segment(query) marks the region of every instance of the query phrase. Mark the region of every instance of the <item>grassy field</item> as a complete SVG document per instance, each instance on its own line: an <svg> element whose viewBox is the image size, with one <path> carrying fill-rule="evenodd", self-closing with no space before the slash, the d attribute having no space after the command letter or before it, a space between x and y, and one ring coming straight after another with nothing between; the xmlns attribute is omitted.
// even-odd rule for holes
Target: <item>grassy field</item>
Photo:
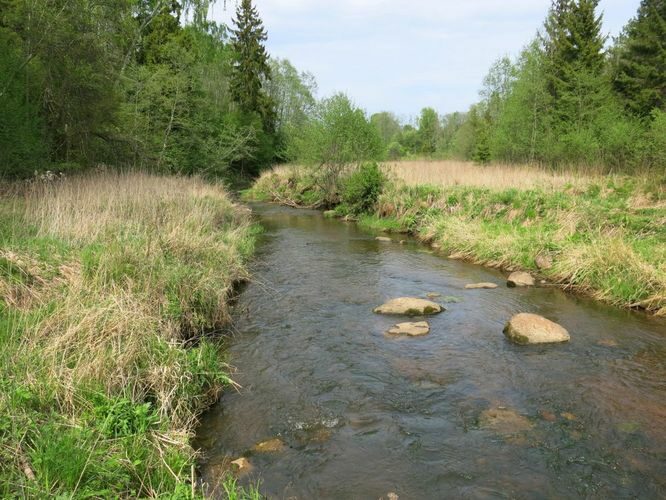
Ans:
<svg viewBox="0 0 666 500"><path fill-rule="evenodd" d="M521 166L480 166L457 162L406 162L382 166L386 176L370 209L362 213L352 213L344 202L345 180L341 181L341 194L337 203L328 204L336 216L356 218L366 228L387 231L409 231L459 258L507 270L527 270L552 283L621 307L642 309L658 315L666 315L666 187L663 180L653 177L630 177L571 174L557 174ZM250 197L296 205L322 207L321 200L331 199L330 193L324 193L318 180L319 170L288 166L264 174L249 193ZM538 269L535 260L539 255L550 264Z"/></svg>
<svg viewBox="0 0 666 500"><path fill-rule="evenodd" d="M0 197L0 458L0 496L40 498L139 497L189 498L197 495L194 483L194 451L188 446L199 413L213 401L224 386L232 383L219 351L223 339L217 335L229 319L228 301L236 281L247 278L245 263L253 251L256 229L250 222L248 212L233 204L222 188L193 179L110 172L69 179L38 180L14 194Z"/></svg>

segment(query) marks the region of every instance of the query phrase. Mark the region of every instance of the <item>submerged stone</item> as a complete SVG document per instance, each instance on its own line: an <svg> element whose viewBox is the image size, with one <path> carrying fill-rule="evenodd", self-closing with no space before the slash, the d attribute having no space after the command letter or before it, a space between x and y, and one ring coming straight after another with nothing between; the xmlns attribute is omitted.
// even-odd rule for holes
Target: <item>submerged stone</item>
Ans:
<svg viewBox="0 0 666 500"><path fill-rule="evenodd" d="M426 294L426 297L431 298L437 298L442 296L442 294L440 293L434 292L430 292Z"/></svg>
<svg viewBox="0 0 666 500"><path fill-rule="evenodd" d="M427 335L430 330L429 324L424 321L419 322L410 322L400 323L395 325L389 329L387 333L392 335L396 335L419 336Z"/></svg>
<svg viewBox="0 0 666 500"><path fill-rule="evenodd" d="M441 305L429 300L411 297L402 297L393 299L374 309L374 313L392 315L406 315L411 316L437 314L444 310Z"/></svg>
<svg viewBox="0 0 666 500"><path fill-rule="evenodd" d="M485 410L481 413L479 421L480 426L491 430L500 434L510 434L527 431L531 429L533 425L527 418L508 408L499 407Z"/></svg>
<svg viewBox="0 0 666 500"><path fill-rule="evenodd" d="M565 342L570 340L570 335L562 326L536 314L521 313L512 317L505 327L504 332L507 338L515 343L525 345L530 344L553 343Z"/></svg>
<svg viewBox="0 0 666 500"><path fill-rule="evenodd" d="M531 274L524 272L519 271L510 274L507 280L507 286L512 287L523 287L534 286L535 282Z"/></svg>
<svg viewBox="0 0 666 500"><path fill-rule="evenodd" d="M280 438L276 438L261 442L257 444L253 447L253 451L259 453L271 453L280 452L284 450L285 446L284 442Z"/></svg>
<svg viewBox="0 0 666 500"><path fill-rule="evenodd" d="M237 459L230 462L234 469L238 473L244 473L249 472L252 468L252 466L248 459L244 457L241 457Z"/></svg>
<svg viewBox="0 0 666 500"><path fill-rule="evenodd" d="M483 282L481 283L467 284L464 289L494 289L498 287L498 285L494 283L487 282Z"/></svg>
<svg viewBox="0 0 666 500"><path fill-rule="evenodd" d="M394 241L390 238L388 237L378 236L374 239L377 241L384 242L391 242Z"/></svg>

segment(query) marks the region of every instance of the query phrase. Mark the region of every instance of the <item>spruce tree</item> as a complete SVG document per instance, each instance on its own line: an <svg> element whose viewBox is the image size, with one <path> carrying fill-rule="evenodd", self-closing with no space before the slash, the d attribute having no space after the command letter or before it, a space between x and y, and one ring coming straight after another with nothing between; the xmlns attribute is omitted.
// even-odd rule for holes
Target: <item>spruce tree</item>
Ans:
<svg viewBox="0 0 666 500"><path fill-rule="evenodd" d="M547 86L553 100L555 117L564 127L581 126L590 122L595 114L608 100L610 92L610 85L604 73L604 57L603 48L606 38L601 34L602 16L595 13L599 0L555 0L545 24L546 34L544 41L544 51L547 59L546 72Z"/></svg>
<svg viewBox="0 0 666 500"><path fill-rule="evenodd" d="M628 25L621 45L618 50L618 63L617 74L614 80L614 87L623 99L630 110L637 115L643 117L648 116L654 108L665 109L666 105L666 0L642 0L636 17Z"/></svg>
<svg viewBox="0 0 666 500"><path fill-rule="evenodd" d="M232 71L230 77L230 93L239 110L245 114L252 114L256 113L260 115L266 131L272 131L274 122L274 112L272 102L263 89L264 82L271 79L271 70L268 62L269 58L263 43L267 40L267 34L258 13L251 0L242 0L237 8L234 22L235 27L232 31L231 45L234 53Z"/></svg>

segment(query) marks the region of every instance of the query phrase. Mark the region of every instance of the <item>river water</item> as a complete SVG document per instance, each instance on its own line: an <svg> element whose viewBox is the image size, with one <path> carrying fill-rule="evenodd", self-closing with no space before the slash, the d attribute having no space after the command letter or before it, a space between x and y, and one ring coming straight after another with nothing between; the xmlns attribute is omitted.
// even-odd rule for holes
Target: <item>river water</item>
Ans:
<svg viewBox="0 0 666 500"><path fill-rule="evenodd" d="M203 419L195 444L202 449L201 478L213 488L229 461L245 455L254 469L240 476L240 484L258 484L267 498L331 499L379 499L393 493L401 499L482 498L666 498L666 321L609 307L551 288L507 289L503 273L439 256L413 241L403 244L383 243L349 223L324 219L319 212L264 205L253 206L267 232L257 258L254 281L243 290L236 308L235 332L229 352L240 391L228 390ZM438 292L447 311L429 318L431 334L418 338L390 338L383 332L403 319L372 314L372 309L390 298ZM544 346L515 346L501 334L506 321L517 312L535 312L563 325L572 334L570 343ZM256 443L277 438L285 444L281 451L263 454L252 449ZM465 284L490 281L501 285L495 290L464 290Z"/></svg>

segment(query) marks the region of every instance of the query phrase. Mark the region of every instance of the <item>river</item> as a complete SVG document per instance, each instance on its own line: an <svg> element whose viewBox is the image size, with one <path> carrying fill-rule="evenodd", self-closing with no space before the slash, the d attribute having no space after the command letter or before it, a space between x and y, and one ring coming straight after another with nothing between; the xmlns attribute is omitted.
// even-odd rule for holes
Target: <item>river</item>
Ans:
<svg viewBox="0 0 666 500"><path fill-rule="evenodd" d="M267 498L328 499L364 499L395 498L405 499L478 498L664 498L666 494L666 320L617 309L549 287L507 288L503 272L445 258L410 239L404 244L380 242L351 223L325 219L319 212L266 205L252 207L267 230L258 252L253 279L239 296L229 353L239 391L228 390L203 418L195 444L202 449L201 471L204 482L214 486L228 461L245 455L254 469L240 478L242 484L257 484ZM429 319L431 334L417 338L390 338L384 332L402 319L373 314L372 309L391 298L438 292L446 311ZM562 325L572 334L570 343L522 347L509 343L501 332L508 319L517 312L538 313ZM285 444L282 450L270 453L252 451L256 443L277 438ZM465 284L492 281L501 286L493 290L465 290Z"/></svg>

